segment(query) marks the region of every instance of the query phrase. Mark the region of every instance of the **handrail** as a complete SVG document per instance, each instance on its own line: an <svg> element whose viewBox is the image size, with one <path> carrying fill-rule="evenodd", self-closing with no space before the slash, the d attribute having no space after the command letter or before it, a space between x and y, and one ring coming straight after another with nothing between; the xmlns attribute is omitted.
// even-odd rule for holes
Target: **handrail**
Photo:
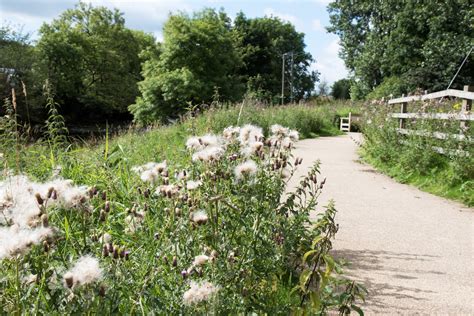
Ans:
<svg viewBox="0 0 474 316"><path fill-rule="evenodd" d="M444 90L428 94L422 95L402 97L389 100L387 104L395 104L408 102L415 101L434 99L445 97L455 97L470 100L474 100L474 92L460 90L452 89Z"/></svg>

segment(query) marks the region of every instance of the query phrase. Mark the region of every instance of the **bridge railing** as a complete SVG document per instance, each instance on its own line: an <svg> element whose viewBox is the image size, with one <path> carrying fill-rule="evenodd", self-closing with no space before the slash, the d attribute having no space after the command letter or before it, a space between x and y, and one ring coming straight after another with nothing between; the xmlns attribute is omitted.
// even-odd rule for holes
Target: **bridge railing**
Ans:
<svg viewBox="0 0 474 316"><path fill-rule="evenodd" d="M400 104L400 112L391 114L391 117L399 120L399 124L398 133L404 135L414 135L424 137L432 137L443 140L451 138L460 141L466 141L465 135L469 127L469 123L474 120L474 113L471 113L472 105L474 98L474 86L464 86L464 90L449 89L428 94L413 96L403 96L399 98L392 99L388 101L388 105L393 105ZM461 108L458 113L408 113L408 106L409 102L430 100L443 98L445 97L455 97L462 100ZM439 132L435 132L420 130L406 129L406 119L439 120L455 120L460 122L460 134L450 134ZM445 155L446 152L442 147L433 147L434 150ZM464 154L463 150L458 150L453 154Z"/></svg>

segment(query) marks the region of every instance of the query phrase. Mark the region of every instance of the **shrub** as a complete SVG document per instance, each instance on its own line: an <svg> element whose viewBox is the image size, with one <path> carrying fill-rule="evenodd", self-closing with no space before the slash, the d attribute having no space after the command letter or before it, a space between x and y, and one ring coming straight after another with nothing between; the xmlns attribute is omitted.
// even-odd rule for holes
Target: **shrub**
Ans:
<svg viewBox="0 0 474 316"><path fill-rule="evenodd" d="M331 204L314 225L309 218L325 181L319 178L317 164L310 170L293 193L285 196L286 182L301 161L290 154L298 133L278 125L270 127L271 136L263 143L263 130L246 124L243 128L226 128L221 136L208 134L200 137L190 137L180 159L134 166L119 146L101 153L103 165L86 166L75 160L66 158L61 174L79 179L86 173L93 184L88 188L58 178L44 183L37 183L24 176L11 176L0 185L0 203L3 215L0 230L0 263L4 276L0 281L2 292L0 298L4 311L14 313L122 313L127 314L160 312L169 314L198 313L234 314L241 313L286 313L295 312L318 313L337 308L345 312L355 309L354 302L363 289L336 276L340 268L329 254L332 239L337 230L334 220L335 210Z"/></svg>
<svg viewBox="0 0 474 316"><path fill-rule="evenodd" d="M384 104L367 105L365 113L365 122L363 129L365 140L363 149L364 157L386 172L404 182L414 183L424 189L434 193L460 200L469 205L473 205L474 192L471 184L474 177L474 147L472 143L474 136L472 128L460 132L459 120L406 120L405 128L415 132L405 135L398 132L398 120L389 118L389 114L395 110ZM457 105L450 102L438 103L410 103L411 111L425 113L451 112L458 113ZM464 140L458 140L454 135L462 135ZM443 139L439 139L439 135L449 135Z"/></svg>

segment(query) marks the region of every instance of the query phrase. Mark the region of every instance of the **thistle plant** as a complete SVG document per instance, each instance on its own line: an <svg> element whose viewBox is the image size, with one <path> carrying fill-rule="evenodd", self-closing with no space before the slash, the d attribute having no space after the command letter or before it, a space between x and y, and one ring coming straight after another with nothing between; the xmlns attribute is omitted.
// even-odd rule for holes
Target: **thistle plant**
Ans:
<svg viewBox="0 0 474 316"><path fill-rule="evenodd" d="M337 231L334 219L336 212L332 204L315 222L310 219L326 180L320 179L318 163L313 167L291 194L287 194L287 182L302 161L291 154L299 133L282 126L272 125L266 138L261 128L249 124L242 127L227 127L221 135L189 136L184 149L185 162L160 161L131 166L125 157L112 167L106 164L95 172L101 175L100 181L87 188L60 178L44 183L36 183L24 176L7 178L0 186L0 209L5 218L0 233L22 229L30 238L18 252L14 245L4 250L0 265L6 276L0 280L0 302L6 312L43 313L147 314L151 313L182 314L304 313L319 314L333 310L343 313L358 309L356 300L363 293L352 283L339 277L340 267L330 255L331 241ZM0 245L5 245L8 232L0 235Z"/></svg>

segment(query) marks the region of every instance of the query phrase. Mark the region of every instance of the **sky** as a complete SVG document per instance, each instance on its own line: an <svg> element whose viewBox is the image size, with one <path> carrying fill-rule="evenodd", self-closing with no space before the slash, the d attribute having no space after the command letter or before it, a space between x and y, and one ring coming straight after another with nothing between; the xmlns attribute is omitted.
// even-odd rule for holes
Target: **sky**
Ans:
<svg viewBox="0 0 474 316"><path fill-rule="evenodd" d="M230 0L86 0L94 5L101 5L110 8L116 8L123 12L126 24L129 28L142 30L154 34L158 40L162 40L162 28L170 12L184 11L189 13L205 8L223 8L232 19L240 11L244 12L247 17L275 16L292 23L298 32L305 32L305 42L308 50L315 60L312 67L321 73L320 78L331 84L338 79L345 78L348 74L343 62L338 56L339 45L338 36L326 32L325 27L329 25L329 18L326 7L330 0ZM24 32L30 32L33 38L37 38L37 31L42 23L51 21L68 8L74 8L77 0L0 0L0 24L9 24L15 27L22 27Z"/></svg>

